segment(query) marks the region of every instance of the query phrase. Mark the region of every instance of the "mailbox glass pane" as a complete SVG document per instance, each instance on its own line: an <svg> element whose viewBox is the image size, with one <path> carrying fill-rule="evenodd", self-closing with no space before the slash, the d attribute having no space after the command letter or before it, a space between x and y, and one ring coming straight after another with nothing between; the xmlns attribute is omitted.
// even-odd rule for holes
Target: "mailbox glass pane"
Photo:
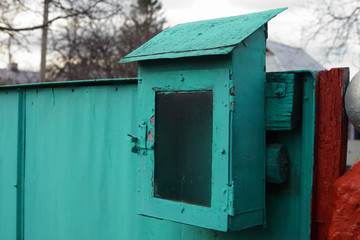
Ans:
<svg viewBox="0 0 360 240"><path fill-rule="evenodd" d="M210 207L211 203L212 152L213 109L213 95L212 91L184 91L182 92L157 92L155 102L155 177L154 175L155 186L154 193L155 197L169 200L185 202L198 205Z"/></svg>

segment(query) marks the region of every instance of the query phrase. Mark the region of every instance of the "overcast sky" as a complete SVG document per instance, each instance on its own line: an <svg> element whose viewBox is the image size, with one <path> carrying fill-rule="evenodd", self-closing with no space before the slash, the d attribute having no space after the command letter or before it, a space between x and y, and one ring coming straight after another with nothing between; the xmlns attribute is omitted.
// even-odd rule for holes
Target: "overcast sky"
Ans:
<svg viewBox="0 0 360 240"><path fill-rule="evenodd" d="M165 16L168 21L167 25L170 27L180 23L223 17L233 16L283 7L288 7L288 9L280 14L269 22L269 39L275 41L304 49L315 59L327 68L349 66L352 68L351 75L357 72L349 58L330 62L324 61L321 47L322 43L320 41L305 45L305 40L302 33L311 22L312 18L309 8L305 3L312 0L295 1L291 0L220 0L161 0ZM31 52L24 52L18 53L14 52L14 59L19 65L19 69L33 70L37 71L39 68L40 54L40 50L38 46L31 48ZM5 68L7 64L7 55L0 56L0 68Z"/></svg>
<svg viewBox="0 0 360 240"><path fill-rule="evenodd" d="M292 45L301 46L301 31L306 13L306 10L302 8L295 2L291 0L274 0L270 1L258 0L224 0L220 1L216 0L184 0L180 1L168 0L163 0L163 7L168 21L169 27L179 23L215 18L232 16L267 10L276 8L289 7L289 9L280 14L269 22L269 38L273 40L282 40L283 43L291 43Z"/></svg>
<svg viewBox="0 0 360 240"><path fill-rule="evenodd" d="M215 18L232 16L267 10L277 8L288 7L288 9L269 21L269 39L296 47L302 48L322 65L328 68L335 67L342 67L347 66L351 67L351 75L357 72L350 58L346 57L341 60L337 60L330 62L325 61L323 56L321 47L323 46L320 40L306 44L306 40L303 36L302 32L306 31L306 27L312 23L313 17L310 9L311 5L311 1L307 0L302 1L284 0L221 0L184 0L180 1L172 0L162 0L164 12L169 24L167 25L172 26L181 23Z"/></svg>

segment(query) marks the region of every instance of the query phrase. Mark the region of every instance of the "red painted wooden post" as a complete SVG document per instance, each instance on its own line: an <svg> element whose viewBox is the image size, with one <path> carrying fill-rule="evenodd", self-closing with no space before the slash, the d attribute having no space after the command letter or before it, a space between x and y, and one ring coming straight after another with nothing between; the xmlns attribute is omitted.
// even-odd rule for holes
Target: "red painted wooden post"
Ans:
<svg viewBox="0 0 360 240"><path fill-rule="evenodd" d="M318 82L317 84L316 95L317 106L316 111L316 135L315 139L314 166L313 198L312 205L312 228L311 239L328 239L328 232L331 222L334 198L333 195L335 182L346 170L347 131L347 125L348 123L344 107L344 97L345 89L347 85L349 77L349 72L347 68L338 68L327 71L322 71L317 74Z"/></svg>
<svg viewBox="0 0 360 240"><path fill-rule="evenodd" d="M328 240L360 240L360 161L358 161L348 172L337 180L335 184L334 204L332 218L332 222L329 231Z"/></svg>

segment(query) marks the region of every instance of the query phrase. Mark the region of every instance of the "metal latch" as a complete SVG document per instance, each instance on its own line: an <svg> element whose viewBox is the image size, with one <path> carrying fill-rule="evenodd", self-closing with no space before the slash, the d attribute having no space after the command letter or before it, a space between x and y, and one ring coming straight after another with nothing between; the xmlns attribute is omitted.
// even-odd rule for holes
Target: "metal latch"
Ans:
<svg viewBox="0 0 360 240"><path fill-rule="evenodd" d="M134 153L140 153L140 152L144 155L146 155L147 147L147 139L146 141L147 133L147 126L145 121L142 121L139 125L139 137L137 137L131 134L127 134L130 138L131 136L131 142L135 143L131 150Z"/></svg>
<svg viewBox="0 0 360 240"><path fill-rule="evenodd" d="M126 134L131 138L131 142L135 143L134 144L134 145L131 150L133 153L137 153L138 151L138 146L136 144L138 140L139 139L135 136L130 134Z"/></svg>

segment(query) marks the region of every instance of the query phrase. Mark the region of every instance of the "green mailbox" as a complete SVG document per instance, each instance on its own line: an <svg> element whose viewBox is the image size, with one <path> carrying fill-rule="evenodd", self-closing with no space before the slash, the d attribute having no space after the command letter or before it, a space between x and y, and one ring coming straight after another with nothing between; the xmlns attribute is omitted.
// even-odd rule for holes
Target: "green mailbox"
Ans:
<svg viewBox="0 0 360 240"><path fill-rule="evenodd" d="M266 224L265 207L265 161L266 155L265 130L265 90L266 82L265 59L267 31L267 22L285 9L276 9L263 12L233 17L196 22L178 25L164 31L125 57L121 62L139 61L139 104L140 114L138 135L135 134L133 151L138 154L137 181L137 214L223 231L236 231Z"/></svg>

